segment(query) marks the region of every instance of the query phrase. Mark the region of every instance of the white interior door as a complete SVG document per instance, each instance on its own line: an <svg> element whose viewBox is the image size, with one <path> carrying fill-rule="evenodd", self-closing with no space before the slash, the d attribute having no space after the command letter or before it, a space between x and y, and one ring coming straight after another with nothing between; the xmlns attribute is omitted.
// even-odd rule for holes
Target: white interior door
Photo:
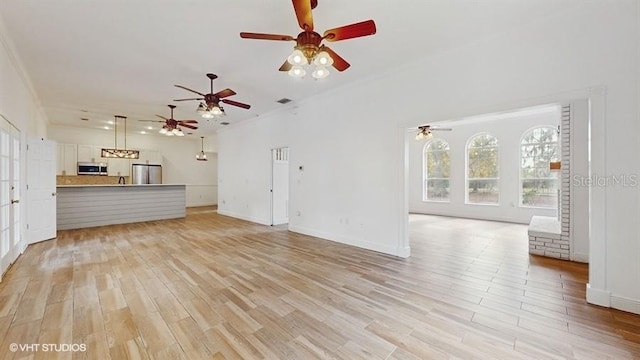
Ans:
<svg viewBox="0 0 640 360"><path fill-rule="evenodd" d="M0 278L20 254L21 238L20 199L20 135L18 130L5 119L3 117L0 121Z"/></svg>
<svg viewBox="0 0 640 360"><path fill-rule="evenodd" d="M288 223L288 211L289 189L289 147L284 147L282 148L272 149L272 180L271 199L272 209L271 213L272 217L271 221L272 225L276 225Z"/></svg>
<svg viewBox="0 0 640 360"><path fill-rule="evenodd" d="M38 138L29 138L27 141L27 197L28 204L27 211L27 242L30 244L56 237L56 156L57 146L55 142Z"/></svg>

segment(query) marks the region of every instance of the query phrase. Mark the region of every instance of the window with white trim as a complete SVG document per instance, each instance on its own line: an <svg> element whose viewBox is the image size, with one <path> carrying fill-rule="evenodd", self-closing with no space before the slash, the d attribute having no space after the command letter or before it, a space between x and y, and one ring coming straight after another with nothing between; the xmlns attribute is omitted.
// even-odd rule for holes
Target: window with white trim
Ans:
<svg viewBox="0 0 640 360"><path fill-rule="evenodd" d="M521 140L520 157L521 161L520 178L520 205L528 207L543 207L556 208L558 201L558 181L557 176L550 171L549 164L552 161L558 161L560 158L558 142L558 130L550 126L541 126L532 129L526 132Z"/></svg>
<svg viewBox="0 0 640 360"><path fill-rule="evenodd" d="M424 146L424 154L423 201L439 201L448 202L450 191L449 185L450 167L449 145L446 141L439 139L433 139Z"/></svg>
<svg viewBox="0 0 640 360"><path fill-rule="evenodd" d="M499 150L497 138L491 134L487 133L483 133L475 136L470 139L467 144L467 157L466 188L467 186L466 199L467 203L474 204L499 204Z"/></svg>

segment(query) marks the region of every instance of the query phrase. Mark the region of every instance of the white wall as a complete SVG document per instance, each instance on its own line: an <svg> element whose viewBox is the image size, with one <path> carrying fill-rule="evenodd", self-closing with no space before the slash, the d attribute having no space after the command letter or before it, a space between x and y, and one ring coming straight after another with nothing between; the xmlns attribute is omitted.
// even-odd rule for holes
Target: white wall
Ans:
<svg viewBox="0 0 640 360"><path fill-rule="evenodd" d="M520 115L516 112L502 115L499 119L489 120L474 119L444 122L442 127L452 127L453 131L433 131L434 137L447 141L450 147L450 202L423 201L423 154L426 141L415 141L416 130L407 133L407 142L409 146L409 212L522 223L527 225L533 215L557 217L557 208L545 209L519 206L520 186L519 179L520 173L520 142L524 133L535 127L544 125L558 128L560 115L558 106L551 106L543 113ZM487 132L497 137L499 149L499 205L465 204L466 148L468 140L473 136L482 132Z"/></svg>
<svg viewBox="0 0 640 360"><path fill-rule="evenodd" d="M187 184L187 206L217 205L217 154L206 151L209 161L198 161L194 158L201 149L201 139L194 137L170 137L154 135L127 134L127 148L161 151L163 159L163 183L170 184ZM107 130L62 126L49 126L49 137L59 143L79 144L114 147L114 135L113 130ZM215 147L215 138L205 138L205 150ZM123 135L119 133L120 147L124 141L120 139Z"/></svg>
<svg viewBox="0 0 640 360"><path fill-rule="evenodd" d="M16 54L12 41L3 34L7 33L0 16L0 113L20 131L21 146L20 153L20 176L23 180L20 185L19 197L22 201L20 202L21 230L22 246L26 247L28 216L26 182L27 175L26 152L27 139L32 137L39 138L46 136L47 119L40 106L39 101L31 85L31 81L23 68L22 62Z"/></svg>
<svg viewBox="0 0 640 360"><path fill-rule="evenodd" d="M271 225L271 205L270 200L271 178L271 149L287 146L288 133L287 126L288 119L293 115L287 112L281 112L268 119L258 118L241 122L232 129L226 128L218 131L219 149L234 149L219 153L219 172L218 183L219 187L218 208L219 213L267 225Z"/></svg>
<svg viewBox="0 0 640 360"><path fill-rule="evenodd" d="M622 0L614 2L576 2L576 9L535 21L483 41L421 59L416 46L415 62L368 80L298 103L298 113L288 125L292 169L304 164L304 172L292 171L290 181L290 229L397 255L407 255L405 186L404 179L406 128L432 122L565 100L574 96L587 97L593 87L600 86L605 90L599 94L604 100L594 126L604 130L592 135L592 148L605 151L592 155L592 169L606 169L606 175L638 173L638 72L640 61L638 54L638 9L635 1ZM598 303L640 312L640 246L637 216L639 205L637 188L613 186L592 198L591 209L607 215L592 219L591 264L589 293L602 295ZM234 141L264 129L275 120L268 117L242 127L232 128L220 134L220 159L244 159L248 164L263 163L258 158L262 157L271 133L260 134L258 142ZM244 183L247 176L246 162L220 168L220 177L226 182L243 183L248 193L236 211L241 218L266 213L263 192L253 193L252 184L264 184L269 175L266 166L252 167L251 182ZM219 197L234 196L221 185Z"/></svg>

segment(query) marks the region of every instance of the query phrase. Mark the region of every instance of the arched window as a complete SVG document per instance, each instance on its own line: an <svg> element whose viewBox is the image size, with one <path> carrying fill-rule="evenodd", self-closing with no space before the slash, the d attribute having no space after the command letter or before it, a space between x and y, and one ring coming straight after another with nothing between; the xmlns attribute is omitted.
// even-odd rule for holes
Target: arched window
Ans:
<svg viewBox="0 0 640 360"><path fill-rule="evenodd" d="M540 126L532 129L526 132L521 141L521 149L520 153L521 163L520 181L521 181L520 203L522 206L543 207L549 207L553 208L557 207L558 197L558 181L556 176L549 171L549 162L559 160L558 132L556 128L548 126Z"/></svg>
<svg viewBox="0 0 640 360"><path fill-rule="evenodd" d="M499 170L498 157L499 153L498 142L495 136L488 133L483 133L473 137L468 141L467 148L467 203L478 204L499 204Z"/></svg>
<svg viewBox="0 0 640 360"><path fill-rule="evenodd" d="M424 148L424 177L423 200L428 201L449 201L449 182L450 166L449 145L446 141L439 139L433 139L426 144Z"/></svg>

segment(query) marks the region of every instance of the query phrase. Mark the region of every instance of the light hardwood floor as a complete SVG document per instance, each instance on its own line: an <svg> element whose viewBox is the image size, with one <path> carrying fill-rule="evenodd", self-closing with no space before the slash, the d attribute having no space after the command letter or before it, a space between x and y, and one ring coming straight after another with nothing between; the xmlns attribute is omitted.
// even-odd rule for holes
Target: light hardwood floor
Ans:
<svg viewBox="0 0 640 360"><path fill-rule="evenodd" d="M59 232L57 239L30 246L0 283L0 358L172 359L310 359L314 358L369 359L471 359L640 358L640 316L589 305L585 301L586 265L528 256L525 226L492 222L410 215L411 259L402 259L288 232L285 227L267 227L221 216L210 208L189 209L186 219L123 225ZM9 351L9 344L85 344L85 352Z"/></svg>

